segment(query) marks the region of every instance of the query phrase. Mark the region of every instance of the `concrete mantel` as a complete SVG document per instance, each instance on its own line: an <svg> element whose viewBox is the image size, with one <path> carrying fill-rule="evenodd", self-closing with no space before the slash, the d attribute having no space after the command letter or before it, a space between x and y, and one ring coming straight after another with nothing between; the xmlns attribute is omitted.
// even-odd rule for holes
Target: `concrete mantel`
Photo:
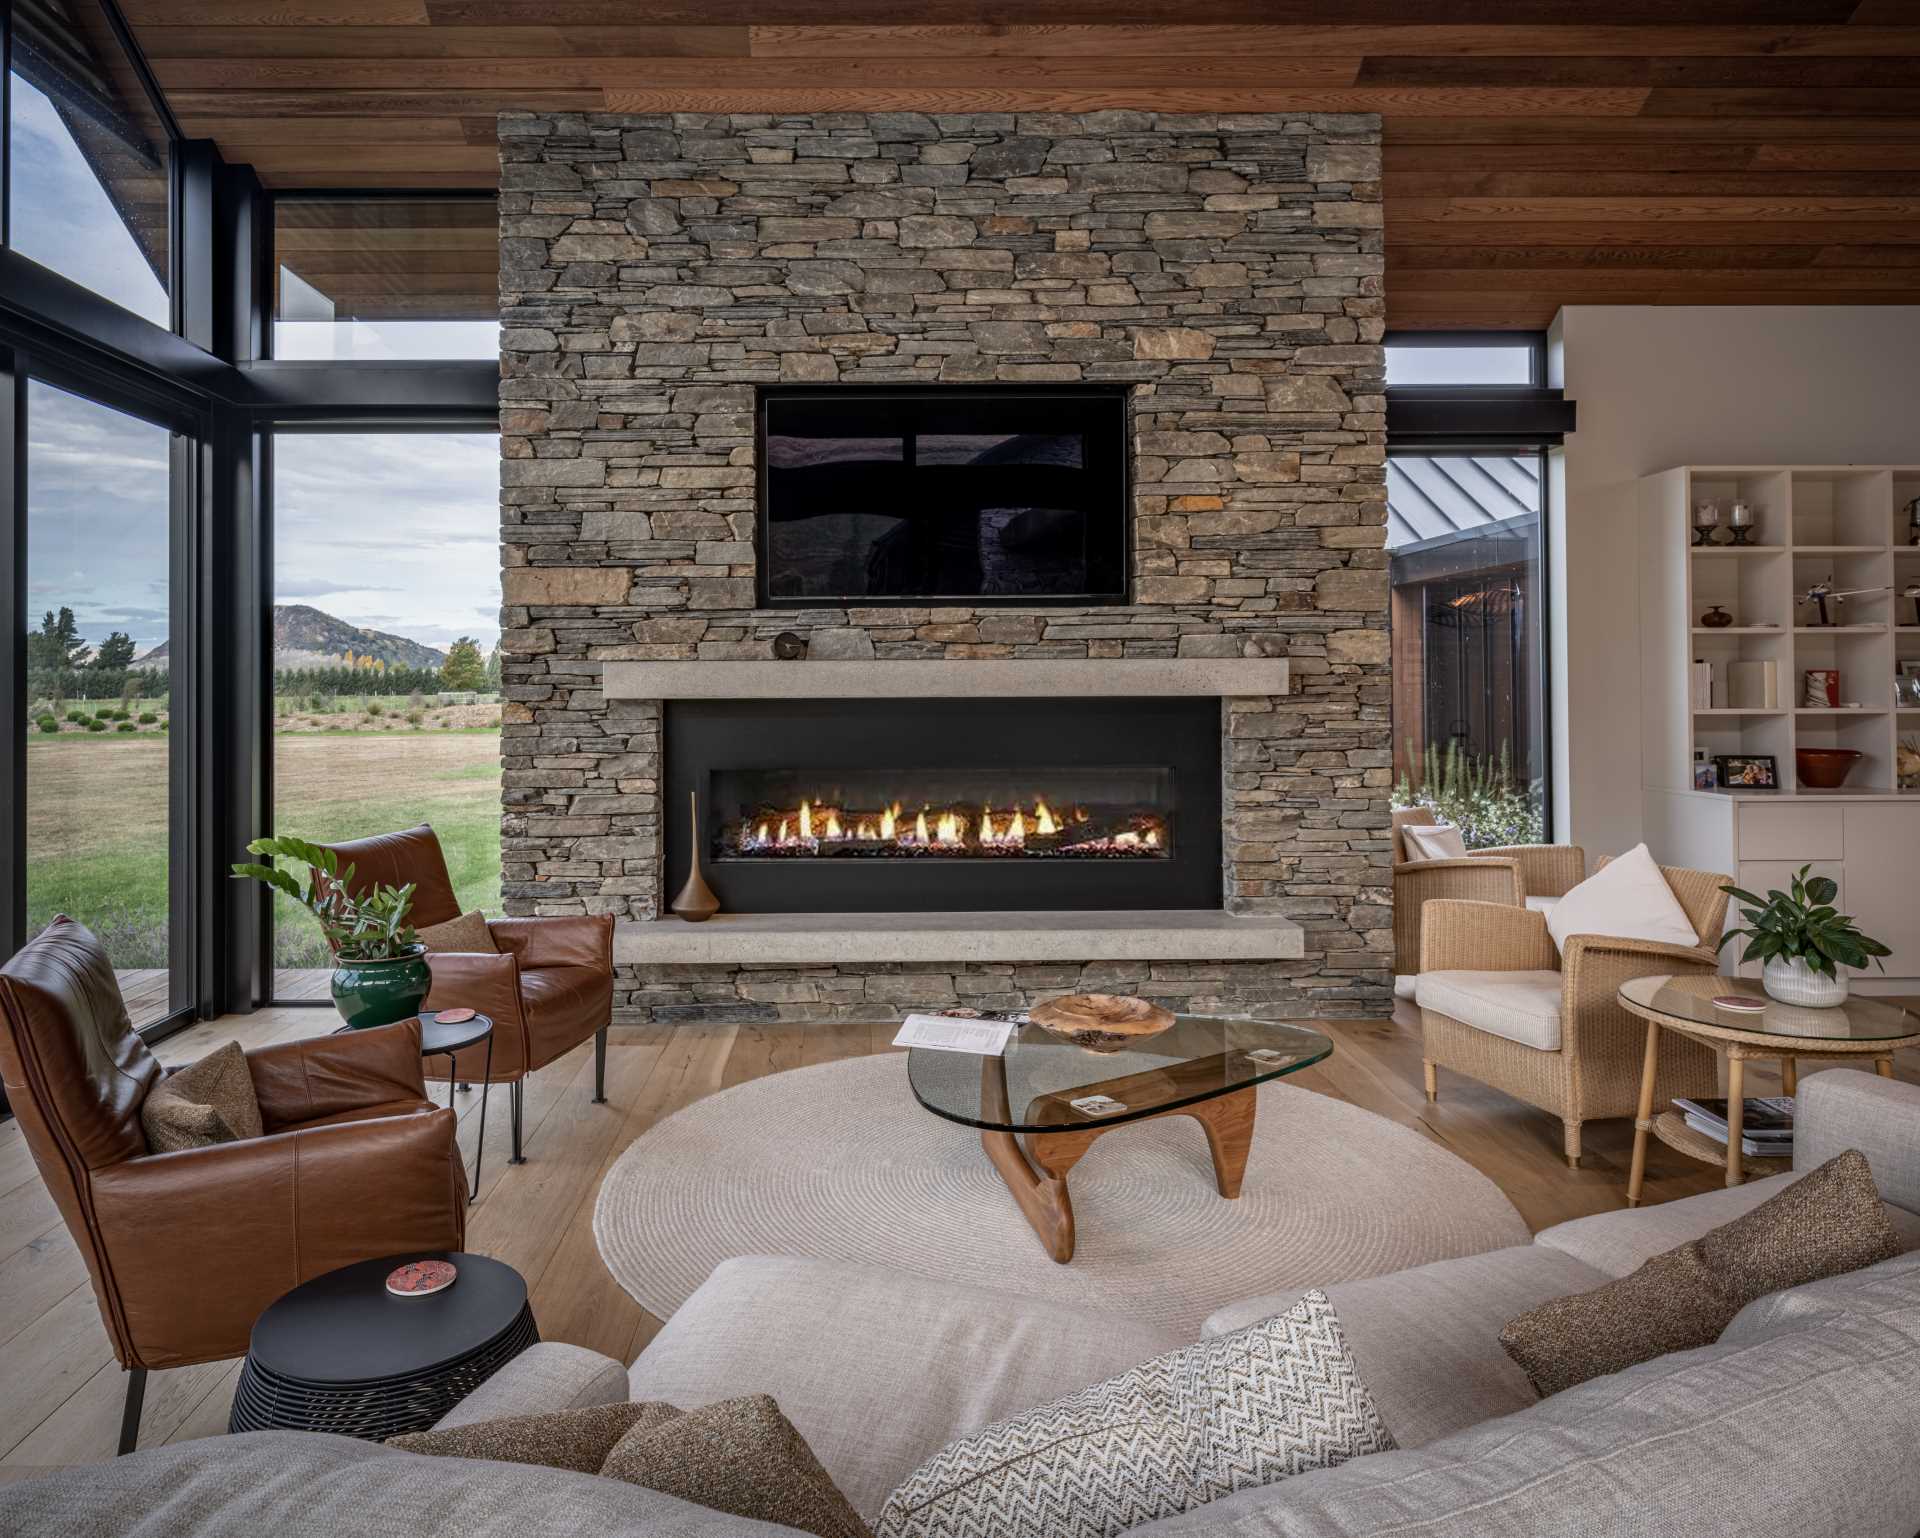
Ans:
<svg viewBox="0 0 1920 1538"><path fill-rule="evenodd" d="M646 965L832 965L845 963L964 962L1271 961L1300 959L1304 953L1304 930L1290 919L1271 915L1243 916L1204 910L1141 910L1135 911L723 914L701 924L670 917L652 921L619 921L613 950L616 963Z"/></svg>
<svg viewBox="0 0 1920 1538"><path fill-rule="evenodd" d="M652 700L802 698L1125 697L1181 696L1264 697L1289 693L1289 665L1285 658L1143 659L1036 658L1003 660L713 661L650 662L612 661L604 663L603 692L607 699Z"/></svg>

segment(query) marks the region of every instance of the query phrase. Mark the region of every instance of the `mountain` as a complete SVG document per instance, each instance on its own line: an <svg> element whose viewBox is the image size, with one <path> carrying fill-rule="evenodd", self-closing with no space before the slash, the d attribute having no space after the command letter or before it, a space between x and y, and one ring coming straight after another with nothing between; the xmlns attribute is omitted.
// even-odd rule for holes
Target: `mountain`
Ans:
<svg viewBox="0 0 1920 1538"><path fill-rule="evenodd" d="M280 668L317 667L340 664L344 653L351 650L356 658L369 655L390 665L437 669L447 661L445 652L398 635L351 624L306 604L275 605L273 612L274 662ZM168 660L168 643L163 643L142 656L136 665L157 664Z"/></svg>

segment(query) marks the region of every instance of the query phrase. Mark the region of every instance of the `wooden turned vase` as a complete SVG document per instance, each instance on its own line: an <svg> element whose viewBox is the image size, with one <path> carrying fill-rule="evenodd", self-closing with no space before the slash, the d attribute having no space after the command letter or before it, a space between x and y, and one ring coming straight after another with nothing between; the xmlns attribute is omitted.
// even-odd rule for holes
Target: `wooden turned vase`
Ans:
<svg viewBox="0 0 1920 1538"><path fill-rule="evenodd" d="M720 903L702 875L700 853L701 831L696 792L690 791L691 836L689 871L686 882L670 906L672 912L688 922L705 922L720 910Z"/></svg>

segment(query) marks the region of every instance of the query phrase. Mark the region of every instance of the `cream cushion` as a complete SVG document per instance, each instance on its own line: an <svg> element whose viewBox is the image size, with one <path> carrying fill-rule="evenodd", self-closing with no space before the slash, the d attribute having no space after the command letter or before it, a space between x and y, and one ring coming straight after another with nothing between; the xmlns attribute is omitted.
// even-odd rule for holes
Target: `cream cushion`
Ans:
<svg viewBox="0 0 1920 1538"><path fill-rule="evenodd" d="M1417 977L1415 997L1418 1005L1480 1030L1543 1051L1558 1051L1562 1043L1562 974L1554 970L1486 971L1425 971Z"/></svg>
<svg viewBox="0 0 1920 1538"><path fill-rule="evenodd" d="M1547 915L1547 926L1557 948L1563 950L1568 939L1576 935L1596 935L1693 947L1701 943L1696 931L1643 842L1608 864L1563 895Z"/></svg>
<svg viewBox="0 0 1920 1538"><path fill-rule="evenodd" d="M1406 825L1401 830L1410 858L1415 861L1426 861L1465 858L1467 854L1462 834L1457 827L1449 825Z"/></svg>
<svg viewBox="0 0 1920 1538"><path fill-rule="evenodd" d="M1551 914L1554 909L1561 899L1557 896L1529 896L1524 899L1525 906L1530 910L1544 915Z"/></svg>

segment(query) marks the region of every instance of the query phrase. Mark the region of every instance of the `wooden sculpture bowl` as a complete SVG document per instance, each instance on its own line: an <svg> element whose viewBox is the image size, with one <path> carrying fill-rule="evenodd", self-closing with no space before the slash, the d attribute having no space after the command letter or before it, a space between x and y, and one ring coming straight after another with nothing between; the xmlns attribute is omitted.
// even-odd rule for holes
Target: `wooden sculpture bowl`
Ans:
<svg viewBox="0 0 1920 1538"><path fill-rule="evenodd" d="M1147 1040L1169 1029L1176 1022L1173 1012L1139 997L1104 994L1078 994L1047 1000L1029 1011L1029 1018L1053 1035L1072 1044L1096 1052L1112 1052Z"/></svg>
<svg viewBox="0 0 1920 1538"><path fill-rule="evenodd" d="M1854 750L1800 747L1796 751L1796 766L1798 781L1803 788L1826 789L1840 788L1862 754Z"/></svg>

